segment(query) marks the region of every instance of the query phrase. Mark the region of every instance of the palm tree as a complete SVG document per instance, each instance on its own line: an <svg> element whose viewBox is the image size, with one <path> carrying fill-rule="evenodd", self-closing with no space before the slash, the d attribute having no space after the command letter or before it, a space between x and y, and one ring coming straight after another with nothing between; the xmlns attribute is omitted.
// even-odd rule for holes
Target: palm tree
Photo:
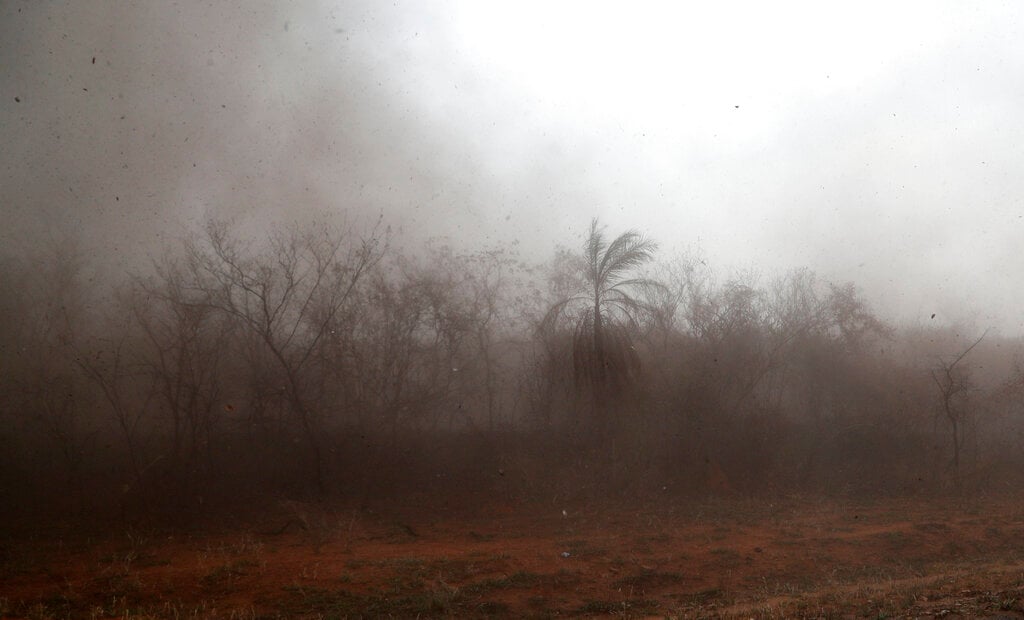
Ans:
<svg viewBox="0 0 1024 620"><path fill-rule="evenodd" d="M627 231L608 243L596 217L592 222L578 269L583 277L579 292L555 302L549 310L542 324L545 330L554 330L560 322L568 322L573 328L572 348L574 373L578 388L587 387L593 399L597 425L603 425L607 404L622 392L639 369L639 360L633 342L642 321L652 310L638 294L661 285L649 279L630 276L635 270L651 260L658 245L634 230Z"/></svg>

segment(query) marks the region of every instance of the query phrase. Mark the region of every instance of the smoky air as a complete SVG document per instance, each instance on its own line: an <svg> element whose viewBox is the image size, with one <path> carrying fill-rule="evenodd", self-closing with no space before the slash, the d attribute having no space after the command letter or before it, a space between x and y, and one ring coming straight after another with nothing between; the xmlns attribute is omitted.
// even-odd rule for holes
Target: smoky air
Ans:
<svg viewBox="0 0 1024 620"><path fill-rule="evenodd" d="M453 0L410 4L357 1L116 3L0 1L0 514L0 617L788 617L814 615L1020 617L1024 480L1024 288L1021 100L1024 16L1016 5L749 3L709 6L529 1L505 5Z"/></svg>

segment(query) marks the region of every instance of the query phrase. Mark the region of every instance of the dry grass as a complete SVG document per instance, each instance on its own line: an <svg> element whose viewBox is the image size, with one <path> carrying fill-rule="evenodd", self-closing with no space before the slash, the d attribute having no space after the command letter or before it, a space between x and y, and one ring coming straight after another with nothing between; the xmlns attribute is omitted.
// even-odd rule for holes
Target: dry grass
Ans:
<svg viewBox="0 0 1024 620"><path fill-rule="evenodd" d="M582 505L566 512L529 508L518 514L455 521L361 514L340 519L320 518L316 537L303 528L268 536L257 526L235 535L141 535L135 532L105 540L0 541L0 616L15 618L536 617L556 616L722 618L861 617L1024 617L1024 514L1013 500L977 504L866 503L793 499L782 502L717 501L699 505L626 510Z"/></svg>

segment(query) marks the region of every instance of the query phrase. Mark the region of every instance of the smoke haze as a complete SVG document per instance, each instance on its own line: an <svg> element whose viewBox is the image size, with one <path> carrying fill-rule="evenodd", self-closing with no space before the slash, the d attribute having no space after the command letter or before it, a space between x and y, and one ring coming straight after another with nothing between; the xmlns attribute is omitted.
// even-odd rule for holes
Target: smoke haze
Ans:
<svg viewBox="0 0 1024 620"><path fill-rule="evenodd" d="M879 312L894 321L964 323L1020 334L1024 263L1018 250L1022 229L1022 125L1014 120L1024 98L1021 14L1013 4L863 4L837 9L802 3L765 7L740 3L696 10L651 2L625 13L613 5L524 3L495 8L476 3L278 2L8 2L0 3L0 113L5 147L0 152L0 226L3 244L17 245L77 233L94 256L126 270L211 217L260 222L300 221L336 212L365 224L382 215L402 244L442 235L467 248L517 242L526 253L546 258L557 243L576 247L591 217L600 217L614 229L637 228L658 239L667 252L698 245L721 272L751 267L767 275L806 265L834 281L854 280Z"/></svg>

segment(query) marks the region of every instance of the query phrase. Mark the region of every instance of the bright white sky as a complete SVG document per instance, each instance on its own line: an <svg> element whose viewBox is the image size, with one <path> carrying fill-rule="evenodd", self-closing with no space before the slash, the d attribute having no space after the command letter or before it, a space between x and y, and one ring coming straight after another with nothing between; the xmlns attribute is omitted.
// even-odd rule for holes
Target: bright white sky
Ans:
<svg viewBox="0 0 1024 620"><path fill-rule="evenodd" d="M456 24L473 60L482 70L500 72L502 79L510 80L522 97L534 98L573 113L580 112L586 122L613 120L635 129L649 128L680 134L707 124L693 118L696 112L718 116L728 114L728 104L742 102L759 104L758 120L766 121L799 98L829 96L885 76L912 55L948 43L965 24L956 24L958 16L934 10L936 3L894 3L829 7L827 3L631 3L530 1L500 4L470 1L459 3Z"/></svg>
<svg viewBox="0 0 1024 620"><path fill-rule="evenodd" d="M302 219L304 213L343 210L366 222L382 212L406 241L437 235L469 247L517 241L521 250L540 260L557 244L575 246L594 215L613 233L635 227L660 241L665 254L699 246L721 277L752 268L768 277L807 266L827 280L854 281L883 315L904 322L944 321L1024 333L1024 120L1024 20L1019 3L873 2L598 2L441 0L437 2L382 3L376 0L263 0L125 4L117 0L88 2L0 3L0 131L8 148L0 150L0 240L25 240L60 228L85 235L127 264L210 215L247 219L255 230L266 219Z"/></svg>
<svg viewBox="0 0 1024 620"><path fill-rule="evenodd" d="M1007 4L897 3L660 3L524 2L501 4L466 1L458 5L457 32L467 60L545 124L562 129L563 145L582 144L581 165L589 170L589 208L616 227L634 226L646 230L670 247L698 243L720 264L772 272L807 265L835 279L853 279L867 289L875 302L902 320L915 321L934 313L983 327L993 322L1014 331L1022 296L1021 259L1007 255L1021 238L1021 183L1012 180L1022 163L1020 123L1013 120L1024 101L1021 62L1024 58L1019 8ZM587 210L567 209L577 220Z"/></svg>

